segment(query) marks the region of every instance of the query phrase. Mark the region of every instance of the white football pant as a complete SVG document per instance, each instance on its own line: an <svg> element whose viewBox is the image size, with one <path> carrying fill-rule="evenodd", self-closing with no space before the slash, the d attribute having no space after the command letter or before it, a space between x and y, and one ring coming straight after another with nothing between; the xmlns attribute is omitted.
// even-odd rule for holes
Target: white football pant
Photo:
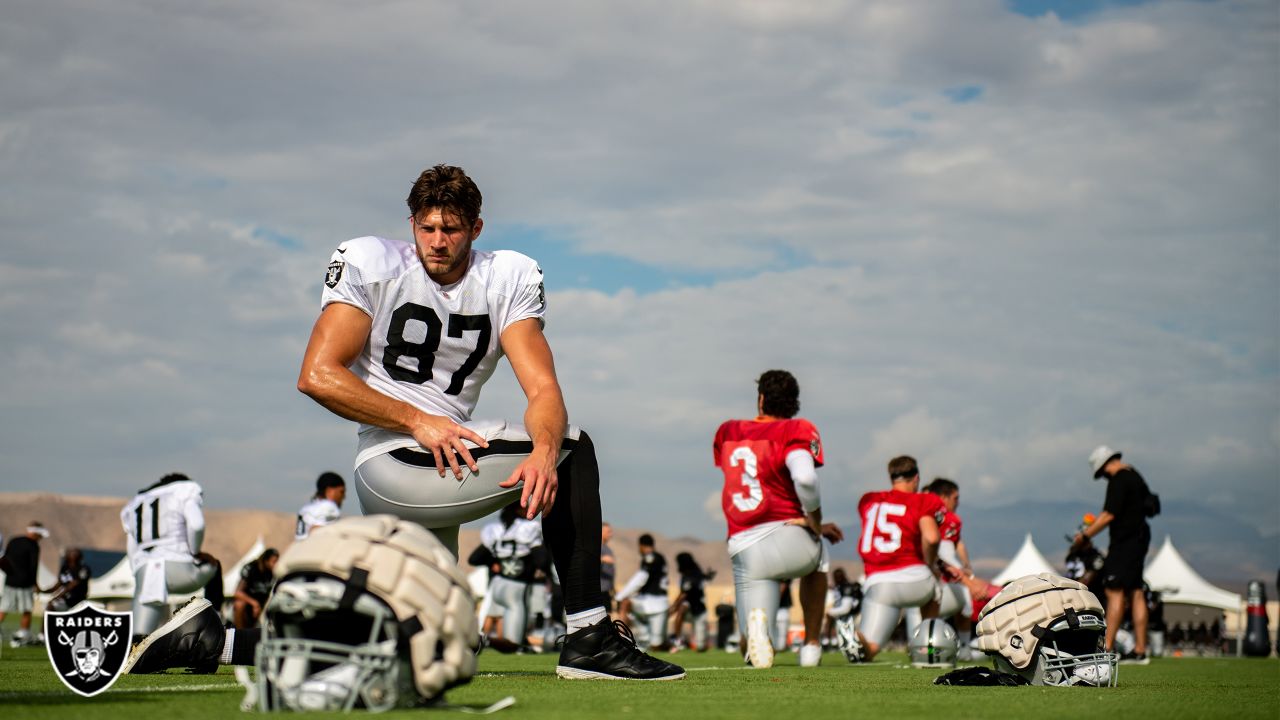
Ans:
<svg viewBox="0 0 1280 720"><path fill-rule="evenodd" d="M783 526L732 557L736 597L735 601L739 627L744 634L748 625L748 615L752 609L763 609L766 618L777 618L780 601L779 581L803 577L819 569L826 562L823 544L806 527L791 525ZM786 642L784 632L782 642Z"/></svg>

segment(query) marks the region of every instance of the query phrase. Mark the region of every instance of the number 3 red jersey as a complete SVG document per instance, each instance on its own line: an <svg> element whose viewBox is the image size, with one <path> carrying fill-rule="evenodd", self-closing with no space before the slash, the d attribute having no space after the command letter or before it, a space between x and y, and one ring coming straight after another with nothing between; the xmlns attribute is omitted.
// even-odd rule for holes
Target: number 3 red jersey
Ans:
<svg viewBox="0 0 1280 720"><path fill-rule="evenodd" d="M941 499L932 493L911 493L894 490L867 492L860 500L858 508L862 523L859 550L867 575L924 564L919 520L930 514L940 524L946 512Z"/></svg>
<svg viewBox="0 0 1280 720"><path fill-rule="evenodd" d="M728 420L719 427L713 443L714 462L724 473L722 504L728 527L729 536L765 523L805 517L785 460L790 451L801 449L811 454L817 467L823 465L823 451L818 431L812 423L800 418L781 419Z"/></svg>

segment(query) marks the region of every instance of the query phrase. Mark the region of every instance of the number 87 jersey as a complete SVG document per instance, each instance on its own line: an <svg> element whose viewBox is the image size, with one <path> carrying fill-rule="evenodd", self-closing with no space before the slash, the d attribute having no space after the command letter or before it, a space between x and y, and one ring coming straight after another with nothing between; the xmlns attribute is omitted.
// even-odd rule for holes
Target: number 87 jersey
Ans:
<svg viewBox="0 0 1280 720"><path fill-rule="evenodd" d="M532 317L542 322L545 310L542 271L532 259L512 251L472 251L469 268L463 278L453 285L440 286L427 275L413 244L371 236L345 241L333 254L326 273L321 307L337 302L353 305L372 318L369 340L351 370L373 389L432 414L446 416L460 423L470 420L482 387L503 354L498 338L512 323ZM406 435L362 424L357 465L375 454L418 444Z"/></svg>
<svg viewBox="0 0 1280 720"><path fill-rule="evenodd" d="M742 531L767 523L803 518L804 512L786 464L786 457L791 451L802 450L812 455L815 467L823 465L822 445L816 427L804 418L782 419L728 420L719 427L713 443L714 462L724 473L722 504L730 537Z"/></svg>

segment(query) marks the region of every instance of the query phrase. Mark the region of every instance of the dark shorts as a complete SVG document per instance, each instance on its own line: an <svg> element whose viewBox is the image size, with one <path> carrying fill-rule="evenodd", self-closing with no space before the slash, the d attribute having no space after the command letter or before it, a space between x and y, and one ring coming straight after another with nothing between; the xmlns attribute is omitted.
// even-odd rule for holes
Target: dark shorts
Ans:
<svg viewBox="0 0 1280 720"><path fill-rule="evenodd" d="M1149 532L1138 536L1122 540L1111 545L1101 572L1102 584L1104 588L1130 591L1143 589L1143 573L1145 557L1149 549L1150 541Z"/></svg>

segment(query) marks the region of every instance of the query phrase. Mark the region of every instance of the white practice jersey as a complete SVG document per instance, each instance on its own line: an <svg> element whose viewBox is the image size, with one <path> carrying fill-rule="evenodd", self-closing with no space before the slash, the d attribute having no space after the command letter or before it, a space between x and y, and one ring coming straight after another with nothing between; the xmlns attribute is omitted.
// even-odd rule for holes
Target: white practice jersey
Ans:
<svg viewBox="0 0 1280 720"><path fill-rule="evenodd" d="M490 523L482 528L481 543L498 559L517 558L527 556L534 548L543 544L542 527L540 522L517 518L510 527L506 527L500 522Z"/></svg>
<svg viewBox="0 0 1280 720"><path fill-rule="evenodd" d="M937 553L939 559L951 565L959 567L963 565L958 555L956 543L954 541L945 539L940 541Z"/></svg>
<svg viewBox="0 0 1280 720"><path fill-rule="evenodd" d="M508 527L497 521L486 525L481 532L481 543L488 548L499 564L499 573L502 577L521 582L530 582L534 579L537 568L527 562L528 556L543 542L541 522L518 518Z"/></svg>
<svg viewBox="0 0 1280 720"><path fill-rule="evenodd" d="M312 529L333 523L341 517L340 507L332 500L325 498L315 498L304 505L298 512L295 533L295 540L301 540L307 537Z"/></svg>
<svg viewBox="0 0 1280 720"><path fill-rule="evenodd" d="M370 338L351 370L373 389L433 414L446 416L460 423L470 419L484 382L490 377L503 353L498 338L512 323L529 318L543 319L545 308L542 271L532 259L514 251L473 252L465 277L451 286L440 286L428 277L413 244L369 236L343 242L330 258L321 307L337 301L357 307L373 318ZM417 446L412 437L362 423L356 465L392 449Z"/></svg>
<svg viewBox="0 0 1280 720"><path fill-rule="evenodd" d="M199 484L190 480L161 481L139 492L123 509L120 516L127 540L127 548L131 563L135 570L147 560L158 559L177 561L192 561L193 555L199 552L204 530L204 519L202 511L202 490Z"/></svg>

